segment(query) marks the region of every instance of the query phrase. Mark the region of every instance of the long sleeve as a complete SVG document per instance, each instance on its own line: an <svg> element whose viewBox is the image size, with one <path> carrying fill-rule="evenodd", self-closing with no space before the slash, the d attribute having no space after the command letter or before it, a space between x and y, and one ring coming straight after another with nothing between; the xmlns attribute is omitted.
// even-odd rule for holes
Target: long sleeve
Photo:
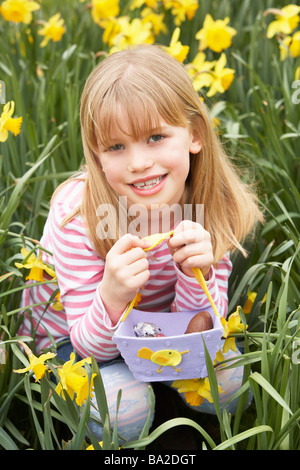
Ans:
<svg viewBox="0 0 300 470"><path fill-rule="evenodd" d="M102 280L105 263L95 252L90 243L80 216L73 219L61 229L60 225L65 215L64 204L56 203L52 207L49 217L49 230L51 237L54 264L60 291L60 299L64 307L71 341L75 349L82 358L93 354L97 360L106 360L116 357L119 353L115 345L111 340L113 332L105 325L112 326L103 304L99 292L99 286Z"/></svg>

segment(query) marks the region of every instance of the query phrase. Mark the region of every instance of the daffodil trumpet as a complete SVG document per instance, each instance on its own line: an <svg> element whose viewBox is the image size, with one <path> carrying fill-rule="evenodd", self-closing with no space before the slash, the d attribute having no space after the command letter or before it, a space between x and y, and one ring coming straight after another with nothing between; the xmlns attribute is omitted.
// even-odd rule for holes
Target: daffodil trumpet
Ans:
<svg viewBox="0 0 300 470"><path fill-rule="evenodd" d="M207 287L202 271L198 268L192 268L195 277L199 284L202 288L206 295L212 307L216 317L220 316ZM151 242L150 246L144 249L145 252L150 251L160 243L166 239L172 237L174 232L172 229L170 232L151 235L143 238L143 239ZM141 294L137 293L133 300L129 303L122 317L122 323L126 319L131 310L138 304L141 298Z"/></svg>

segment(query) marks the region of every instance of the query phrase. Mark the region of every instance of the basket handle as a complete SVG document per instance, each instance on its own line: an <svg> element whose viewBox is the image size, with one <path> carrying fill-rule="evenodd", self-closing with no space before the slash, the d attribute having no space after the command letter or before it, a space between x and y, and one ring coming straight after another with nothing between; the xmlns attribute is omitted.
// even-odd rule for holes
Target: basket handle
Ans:
<svg viewBox="0 0 300 470"><path fill-rule="evenodd" d="M199 268L192 268L192 270L196 279L206 295L211 305L216 316L219 317L219 313L208 289L202 272ZM173 230L167 233L151 235L143 239L149 240L153 242L151 246L143 250L148 252L160 243L167 238L171 237L173 234ZM141 298L141 294L137 293L135 297L128 305L122 317L122 322L124 321L132 309L134 307L138 304Z"/></svg>

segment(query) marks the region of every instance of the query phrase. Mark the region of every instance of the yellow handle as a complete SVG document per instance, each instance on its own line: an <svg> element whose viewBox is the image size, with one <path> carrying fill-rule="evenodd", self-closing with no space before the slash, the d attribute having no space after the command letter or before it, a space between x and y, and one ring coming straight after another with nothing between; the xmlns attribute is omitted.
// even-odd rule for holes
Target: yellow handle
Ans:
<svg viewBox="0 0 300 470"><path fill-rule="evenodd" d="M122 318L122 322L124 321L134 306L137 304L139 296L139 293L137 293L135 297L128 305Z"/></svg>
<svg viewBox="0 0 300 470"><path fill-rule="evenodd" d="M192 268L192 270L194 274L196 279L202 288L208 298L216 316L219 317L219 313L214 303L206 284L202 271L198 268Z"/></svg>

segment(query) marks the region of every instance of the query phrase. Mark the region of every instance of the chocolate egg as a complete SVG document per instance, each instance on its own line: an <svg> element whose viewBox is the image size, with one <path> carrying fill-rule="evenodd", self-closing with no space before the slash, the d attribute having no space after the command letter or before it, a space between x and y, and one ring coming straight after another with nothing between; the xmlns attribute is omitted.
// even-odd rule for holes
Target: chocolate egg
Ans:
<svg viewBox="0 0 300 470"><path fill-rule="evenodd" d="M213 322L210 313L207 311L202 311L198 313L190 320L190 321L185 332L185 334L200 332L212 329L213 327Z"/></svg>

